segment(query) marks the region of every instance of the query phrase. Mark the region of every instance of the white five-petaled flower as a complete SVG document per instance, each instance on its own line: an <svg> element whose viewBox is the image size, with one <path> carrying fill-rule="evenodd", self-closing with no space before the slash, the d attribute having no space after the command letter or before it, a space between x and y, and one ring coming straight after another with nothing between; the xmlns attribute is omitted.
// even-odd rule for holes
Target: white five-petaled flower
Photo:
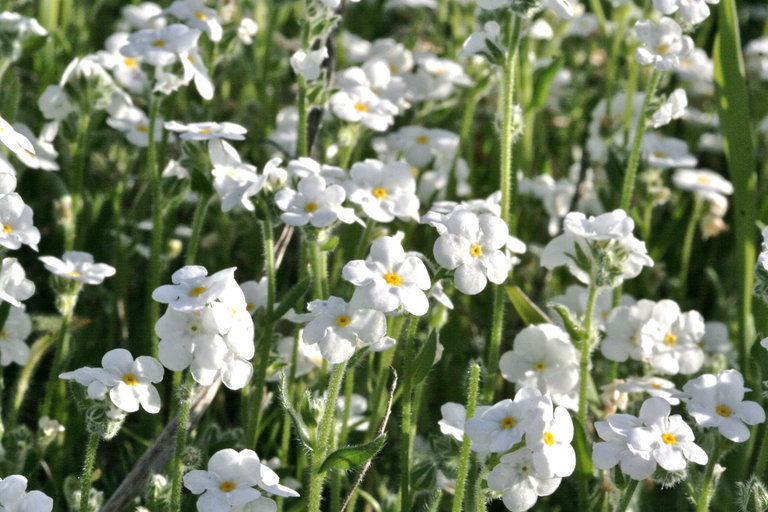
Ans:
<svg viewBox="0 0 768 512"><path fill-rule="evenodd" d="M549 402L542 401L542 394L538 389L530 387L523 387L516 393L514 400L506 399L498 402L472 418L467 419L464 428L465 432L470 438L472 442L472 449L479 452L487 452L496 453L508 450L521 441L524 434L532 422L540 418L543 413L539 410Z"/></svg>
<svg viewBox="0 0 768 512"><path fill-rule="evenodd" d="M246 128L236 123L226 122L219 123L215 122L204 122L184 124L176 121L169 121L164 123L165 129L176 132L181 133L180 138L184 140L198 140L225 139L241 141L245 139Z"/></svg>
<svg viewBox="0 0 768 512"><path fill-rule="evenodd" d="M105 278L114 275L116 271L114 267L105 263L94 263L93 255L87 252L75 251L68 251L63 254L62 259L57 258L53 256L42 256L38 259L43 262L47 270L58 276L87 284L101 284Z"/></svg>
<svg viewBox="0 0 768 512"><path fill-rule="evenodd" d="M656 463L649 453L644 451L640 452L632 449L628 443L628 436L633 429L645 427L643 423L638 417L626 414L613 414L605 421L599 421L594 424L597 433L602 442L593 443L592 460L596 467L603 470L607 470L619 464L621 471L636 480L643 480L651 476L656 468Z"/></svg>
<svg viewBox="0 0 768 512"><path fill-rule="evenodd" d="M140 406L146 411L153 414L160 411L160 397L153 384L162 381L164 371L163 366L154 358L147 356L140 356L134 359L129 351L124 349L115 349L106 353L102 359L102 368L84 367L74 371L61 374L60 378L68 380L74 380L88 388L88 396L93 399L102 400L108 394L115 406L126 412L136 412Z"/></svg>
<svg viewBox="0 0 768 512"><path fill-rule="evenodd" d="M654 113L650 122L654 128L658 128L668 124L675 119L679 119L685 115L688 102L686 93L684 89L678 88L673 91L666 100Z"/></svg>
<svg viewBox="0 0 768 512"><path fill-rule="evenodd" d="M51 512L53 508L53 502L52 498L37 490L26 492L27 478L21 475L11 475L0 479L0 510L10 512Z"/></svg>
<svg viewBox="0 0 768 512"><path fill-rule="evenodd" d="M561 406L553 407L550 397L545 395L542 399L543 404L539 409L541 415L528 425L525 436L526 446L533 452L532 457L535 470L542 478L566 477L572 474L575 468L576 460L575 452L571 444L573 437L573 422L567 410Z"/></svg>
<svg viewBox="0 0 768 512"><path fill-rule="evenodd" d="M704 362L704 353L699 344L705 332L704 318L696 311L681 313L679 306L672 300L665 299L657 302L654 306L649 319L641 329L640 334L642 346L651 346L651 352L647 360L658 372L670 375L679 373L686 374L692 374L699 370Z"/></svg>
<svg viewBox="0 0 768 512"><path fill-rule="evenodd" d="M290 57L290 63L293 70L296 74L302 76L309 81L314 81L320 76L321 70L321 66L324 60L328 58L328 48L324 46L317 50L310 51L298 50Z"/></svg>
<svg viewBox="0 0 768 512"><path fill-rule="evenodd" d="M4 258L0 267L0 300L8 302L14 306L18 307L22 306L21 302L27 299L33 295L35 291L35 286L33 282L27 279L23 268L16 258Z"/></svg>
<svg viewBox="0 0 768 512"><path fill-rule="evenodd" d="M688 55L694 50L694 44L691 37L683 35L681 27L672 19L668 17L662 17L657 25L649 20L642 20L637 22L634 27L637 37L641 44L635 51L637 61L642 65L653 65L658 71L671 71L677 69L680 64L680 58Z"/></svg>
<svg viewBox="0 0 768 512"><path fill-rule="evenodd" d="M540 475L534 467L533 453L529 448L524 447L502 456L499 463L489 473L487 478L488 486L495 491L502 493L502 500L507 509L512 512L523 512L533 507L540 496L547 496L553 494L560 484L562 479L560 477L546 478Z"/></svg>
<svg viewBox="0 0 768 512"><path fill-rule="evenodd" d="M282 211L281 218L286 224L297 226L303 226L309 223L315 227L321 228L329 226L338 219L344 223L362 222L355 214L352 208L341 206L346 198L346 191L342 186L335 184L328 185L325 179L318 174L311 174L300 180L296 190L286 187L278 191L275 197L275 202Z"/></svg>
<svg viewBox="0 0 768 512"><path fill-rule="evenodd" d="M222 28L215 10L207 7L204 0L176 0L164 11L183 21L188 25L193 28L206 32L211 41L216 42L221 40L223 33Z"/></svg>
<svg viewBox="0 0 768 512"><path fill-rule="evenodd" d="M206 267L190 265L177 270L172 276L173 285L162 285L153 291L152 298L158 302L168 304L172 308L178 311L187 312L199 310L218 298L223 294L234 277L235 267L223 269L207 277Z"/></svg>
<svg viewBox="0 0 768 512"><path fill-rule="evenodd" d="M11 307L7 318L0 332L0 365L5 366L15 363L22 366L26 364L29 358L30 352L30 348L23 342L28 338L32 331L32 323L30 317L25 311L24 304L20 307Z"/></svg>
<svg viewBox="0 0 768 512"><path fill-rule="evenodd" d="M22 244L30 246L33 250L37 251L37 245L41 237L39 230L33 224L33 209L26 205L20 195L14 192L7 193L9 194L0 195L0 245L8 249L19 249Z"/></svg>
<svg viewBox="0 0 768 512"><path fill-rule="evenodd" d="M431 281L425 265L418 257L406 255L401 243L388 235L373 241L368 260L354 260L347 263L342 270L343 278L357 287L354 296L365 304L385 313L394 311L402 306L407 312L417 316L425 315L430 307L425 291L431 289Z"/></svg>
<svg viewBox="0 0 768 512"><path fill-rule="evenodd" d="M394 117L399 111L398 107L388 100L381 98L366 86L358 85L343 89L333 94L330 99L330 108L334 115L341 119L351 122L358 122L375 131L384 131L394 123Z"/></svg>
<svg viewBox="0 0 768 512"><path fill-rule="evenodd" d="M647 160L649 165L662 169L681 167L692 167L697 165L698 161L696 157L689 152L688 144L683 140L672 137L664 137L660 136L655 133L646 133L643 138L642 143L642 153Z"/></svg>
<svg viewBox="0 0 768 512"><path fill-rule="evenodd" d="M695 379L690 381L683 386L683 392L689 396L686 406L689 414L696 420L697 424L703 427L717 427L719 432L728 439L735 442L743 442L749 439L750 433L746 425L756 425L765 421L765 412L757 402L743 400L744 394L750 388L745 388L742 375L736 370L730 369L722 372L718 375L704 374Z"/></svg>
<svg viewBox="0 0 768 512"><path fill-rule="evenodd" d="M222 203L222 211L226 212L231 210L237 206L241 206L247 210L253 211L254 207L250 198L260 191L267 179L263 175L259 175L255 166L242 162L240 155L234 147L222 139L211 139L208 144L210 160L214 167L212 171L214 178L214 187Z"/></svg>
<svg viewBox="0 0 768 512"><path fill-rule="evenodd" d="M273 501L262 495L262 490L282 497L299 497L297 492L280 484L278 475L261 461L256 453L248 448L238 452L232 449L223 449L215 453L209 460L207 470L193 470L184 475L183 483L193 494L202 494L197 500L197 511L202 512L228 512L233 508L252 503L257 511L268 510L258 500Z"/></svg>
<svg viewBox="0 0 768 512"><path fill-rule="evenodd" d="M154 66L167 66L176 62L179 54L195 47L201 32L184 24L173 24L157 30L151 29L142 29L130 35L127 44L120 49L121 54L126 57L133 58L139 57L145 62Z"/></svg>
<svg viewBox="0 0 768 512"><path fill-rule="evenodd" d="M690 426L685 423L680 415L670 415L671 406L667 401L661 398L652 397L646 400L641 407L639 418L646 426L631 429L628 434L628 443L630 448L636 452L643 452L648 454L664 469L668 471L681 471L685 469L688 461L703 465L708 463L708 455L703 449L694 443L694 435Z"/></svg>
<svg viewBox="0 0 768 512"><path fill-rule="evenodd" d="M478 215L468 210L456 209L448 218L445 223L447 230L436 240L433 250L436 261L446 269L455 270L455 283L458 290L469 295L480 293L490 281L495 284L502 284L507 278L510 268L510 261L503 250L509 238L508 227L502 219L491 214L485 213Z"/></svg>
<svg viewBox="0 0 768 512"><path fill-rule="evenodd" d="M402 162L390 162L385 164L379 160L367 159L363 161L355 163L350 170L350 179L344 183L350 201L360 205L367 216L378 222L391 222L396 218L406 221L411 220L418 220L419 199L416 194L416 181L408 166Z"/></svg>
<svg viewBox="0 0 768 512"><path fill-rule="evenodd" d="M315 316L305 327L302 332L302 337L305 343L310 344L318 343L322 357L332 364L338 364L350 359L355 352L358 340L371 346L372 350L377 351L385 350L394 344L394 340L386 336L386 318L381 311L370 309L363 309L352 303L348 303L337 297L332 297L326 300L314 300L308 304L307 309Z"/></svg>
<svg viewBox="0 0 768 512"><path fill-rule="evenodd" d="M520 386L529 386L537 388L543 393L564 394L572 390L578 381L578 353L564 330L552 324L541 324L526 327L515 337L513 350L505 352L500 358L499 366L504 379Z"/></svg>
<svg viewBox="0 0 768 512"><path fill-rule="evenodd" d="M679 11L681 18L685 21L692 24L697 24L703 22L710 14L710 10L707 4L718 4L720 0L653 0L654 7L665 15L671 14Z"/></svg>
<svg viewBox="0 0 768 512"><path fill-rule="evenodd" d="M437 422L443 435L449 435L461 443L465 433L466 418L467 412L466 408L461 404L453 402L447 402L440 407L442 419ZM491 407L478 405L475 410L475 417L480 416Z"/></svg>

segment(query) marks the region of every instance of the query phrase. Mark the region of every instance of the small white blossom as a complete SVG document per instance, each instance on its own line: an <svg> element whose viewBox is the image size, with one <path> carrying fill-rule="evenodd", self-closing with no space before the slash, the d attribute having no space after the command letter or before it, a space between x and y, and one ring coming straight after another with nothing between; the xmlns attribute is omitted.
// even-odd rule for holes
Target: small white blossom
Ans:
<svg viewBox="0 0 768 512"><path fill-rule="evenodd" d="M0 267L0 300L8 302L14 306L18 307L22 306L21 301L26 300L34 294L35 290L35 286L33 282L27 279L23 268L18 262L16 258L4 258Z"/></svg>
<svg viewBox="0 0 768 512"><path fill-rule="evenodd" d="M679 11L681 18L685 21L691 24L699 24L709 17L710 10L707 4L718 4L720 0L653 0L654 7L662 13L666 15L672 14Z"/></svg>
<svg viewBox="0 0 768 512"><path fill-rule="evenodd" d="M378 160L372 159L367 159L363 161L355 163L350 170L350 179L344 183L350 201L360 205L367 216L378 222L391 222L396 218L404 221L413 220L418 220L419 199L416 195L416 180L407 165L401 162L392 162L385 164Z"/></svg>
<svg viewBox="0 0 768 512"><path fill-rule="evenodd" d="M119 49L122 55L133 58L139 57L145 62L154 66L168 66L177 61L179 54L195 47L201 32L182 24L173 24L158 30L150 29L143 29L129 35L128 44Z"/></svg>
<svg viewBox="0 0 768 512"><path fill-rule="evenodd" d="M542 401L542 394L537 388L523 387L516 394L514 399L505 399L488 408L481 413L477 413L475 417L467 419L464 429L472 442L472 449L479 452L487 452L496 453L506 451L522 440L524 433L542 414L540 410L547 403Z"/></svg>
<svg viewBox="0 0 768 512"><path fill-rule="evenodd" d="M313 50L308 52L301 50L296 51L290 58L290 63L293 70L296 74L302 76L309 81L314 81L320 76L322 63L328 58L328 48L324 46L317 50Z"/></svg>
<svg viewBox="0 0 768 512"><path fill-rule="evenodd" d="M562 479L560 477L546 478L539 474L535 468L533 460L533 453L529 448L523 447L511 453L507 453L500 458L500 462L490 471L487 477L488 486L493 490L502 493L502 499L505 506L510 512L523 512L533 507L540 496L548 496L554 493L560 485Z"/></svg>
<svg viewBox="0 0 768 512"><path fill-rule="evenodd" d="M183 124L176 121L169 121L164 123L165 130L181 133L180 138L184 140L198 140L225 139L241 141L245 139L246 128L238 124L229 122L215 123L217 122L207 122Z"/></svg>
<svg viewBox="0 0 768 512"><path fill-rule="evenodd" d="M62 259L51 256L42 256L38 258L44 263L47 270L58 276L87 284L101 284L105 278L114 275L116 271L114 267L104 263L94 263L93 256L89 253L78 251L68 251L63 254Z"/></svg>
<svg viewBox="0 0 768 512"><path fill-rule="evenodd" d="M282 210L281 219L287 224L295 226L303 226L309 223L315 227L322 228L327 227L334 223L337 219L344 223L362 222L354 213L354 209L342 206L347 194L342 186L334 184L328 185L325 179L319 175L313 174L304 178L299 182L296 190L287 187L280 190L275 196L275 204Z"/></svg>
<svg viewBox="0 0 768 512"><path fill-rule="evenodd" d="M52 498L37 490L26 492L27 478L21 475L11 475L4 478L0 479L0 510L11 512L51 512L53 509L53 502Z"/></svg>
<svg viewBox="0 0 768 512"><path fill-rule="evenodd" d="M686 114L686 110L688 103L687 96L684 89L677 88L673 91L666 100L654 113L650 122L655 129L669 124L672 120L681 118Z"/></svg>
<svg viewBox="0 0 768 512"><path fill-rule="evenodd" d="M683 35L681 27L672 19L668 17L662 17L658 24L654 24L649 20L642 20L637 22L634 27L637 38L641 44L635 51L636 60L642 65L653 65L657 70L664 71L676 70L680 64L680 58L688 56L694 50L694 44L691 37Z"/></svg>
<svg viewBox="0 0 768 512"><path fill-rule="evenodd" d="M210 40L214 42L220 41L222 37L223 31L217 15L216 11L210 8L206 7L204 0L176 0L164 12L170 14L186 23L190 27L206 32Z"/></svg>

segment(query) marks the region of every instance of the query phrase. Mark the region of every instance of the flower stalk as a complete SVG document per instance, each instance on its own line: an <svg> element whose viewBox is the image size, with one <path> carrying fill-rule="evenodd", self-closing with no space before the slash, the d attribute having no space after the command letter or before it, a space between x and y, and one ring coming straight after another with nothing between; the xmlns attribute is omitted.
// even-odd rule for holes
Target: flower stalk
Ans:
<svg viewBox="0 0 768 512"><path fill-rule="evenodd" d="M90 512L90 507L89 500L96 454L100 439L100 434L97 430L89 434L82 474L81 476L80 501L79 508L80 512Z"/></svg>
<svg viewBox="0 0 768 512"><path fill-rule="evenodd" d="M148 273L147 294L148 314L147 326L148 336L151 341L151 353L156 358L158 353L158 339L153 330L159 316L159 304L152 299L152 293L159 285L160 280L162 243L164 220L163 216L164 210L161 204L162 195L160 177L158 167L156 145L154 134L162 99L153 95L150 102L149 127L146 173L150 188L152 216L152 229Z"/></svg>
<svg viewBox="0 0 768 512"><path fill-rule="evenodd" d="M186 447L188 422L189 418L191 404L189 388L192 385L188 376L182 385L176 390L177 394L182 395L177 397L179 401L178 419L176 435L176 443L174 457L172 461L172 490L170 512L178 512L181 510L182 482L183 471L181 458Z"/></svg>
<svg viewBox="0 0 768 512"><path fill-rule="evenodd" d="M620 500L615 509L615 512L625 512L634 495L636 490L638 486L639 480L630 479L622 495Z"/></svg>
<svg viewBox="0 0 768 512"><path fill-rule="evenodd" d="M463 508L464 494L467 482L467 476L469 468L470 458L471 439L466 435L464 435L461 447L459 467L457 477L452 512L460 512ZM477 364L473 364L470 369L469 378L469 389L467 399L466 414L466 418L470 418L474 417L477 403L480 375L480 366Z"/></svg>
<svg viewBox="0 0 768 512"><path fill-rule="evenodd" d="M411 510L411 502L410 475L413 446L413 374L414 370L413 366L415 354L414 341L419 321L418 317L411 316L408 320L405 343L403 347L403 367L404 381L402 399L401 437L400 456L400 510Z"/></svg>

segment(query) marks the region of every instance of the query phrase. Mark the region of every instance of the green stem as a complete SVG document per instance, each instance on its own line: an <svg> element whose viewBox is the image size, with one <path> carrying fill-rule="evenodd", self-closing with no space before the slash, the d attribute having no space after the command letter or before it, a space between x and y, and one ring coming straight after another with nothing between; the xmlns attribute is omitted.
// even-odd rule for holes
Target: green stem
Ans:
<svg viewBox="0 0 768 512"><path fill-rule="evenodd" d="M628 212L630 205L635 184L643 137L646 129L646 112L654 96L662 75L658 70L652 70L648 82L643 105L638 115L634 138L624 180L619 208ZM628 96L628 101L631 105L631 96Z"/></svg>
<svg viewBox="0 0 768 512"><path fill-rule="evenodd" d="M51 410L55 401L56 404L61 404L64 387L64 383L59 379L59 375L62 371L63 367L68 351L70 335L69 328L77 300L77 295L71 295L59 299L63 307L61 323L59 329L55 349L53 362L51 366L48 380L46 386L46 392L39 416L51 416Z"/></svg>
<svg viewBox="0 0 768 512"><path fill-rule="evenodd" d="M401 398L402 402L400 461L400 511L407 511L411 510L410 472L412 464L413 440L413 420L412 416L413 408L413 385L414 341L419 321L418 317L409 317L407 326L405 343L403 347L403 366L404 384Z"/></svg>
<svg viewBox="0 0 768 512"><path fill-rule="evenodd" d="M75 160L72 166L72 179L69 188L72 200L71 213L71 221L66 225L64 247L66 251L72 250L75 246L77 235L77 231L78 219L82 211L84 203L83 198L83 182L89 154L88 148L91 130L91 116L83 113L78 120L78 133L75 151Z"/></svg>
<svg viewBox="0 0 768 512"><path fill-rule="evenodd" d="M461 512L463 506L463 502L466 483L470 460L471 449L471 441L468 435L464 435L462 442L460 456L460 460L456 483L452 512ZM480 366L477 364L473 364L470 369L469 382L469 389L467 399L466 418L474 418L477 401L480 375Z"/></svg>
<svg viewBox="0 0 768 512"><path fill-rule="evenodd" d="M584 328L587 334L587 339L583 340L579 347L580 351L579 380L579 398L578 419L585 432L589 431L586 427L587 411L587 386L589 375L590 350L594 342L594 334L592 324L595 306L598 294L598 286L594 283L590 283L589 288L584 321Z"/></svg>
<svg viewBox="0 0 768 512"><path fill-rule="evenodd" d="M723 451L723 443L718 435L715 441L714 453L710 454L709 460L707 464L701 488L697 491L696 512L707 512L709 508L709 504L713 496L716 489L712 488L714 480L714 468L720 458Z"/></svg>
<svg viewBox="0 0 768 512"><path fill-rule="evenodd" d="M514 234L516 221L510 215L510 209L511 201L517 198L517 180L512 168L512 153L514 141L513 119L514 107L515 72L521 28L521 18L512 13L511 27L505 62L503 68L501 91L501 101L502 117L500 129L500 187L502 195L501 202L501 217L510 227L510 231Z"/></svg>
<svg viewBox="0 0 768 512"><path fill-rule="evenodd" d="M762 475L768 462L768 431L762 431L762 437L759 450L757 459L755 464L753 468L753 473L758 476Z"/></svg>
<svg viewBox="0 0 768 512"><path fill-rule="evenodd" d="M620 501L617 505L615 512L625 512L635 492L639 482L639 480L630 479L626 488L623 493Z"/></svg>
<svg viewBox="0 0 768 512"><path fill-rule="evenodd" d="M181 388L177 390L177 394L183 394L183 396L178 396L179 404L175 451L172 463L172 470L171 472L173 477L170 512L178 512L181 510L182 484L183 471L181 458L186 447L188 422L191 404L189 393L187 388L192 384L187 376Z"/></svg>
<svg viewBox="0 0 768 512"><path fill-rule="evenodd" d="M484 402L491 402L495 391L503 330L505 307L505 295L503 285L498 285L494 287L493 307L490 338L489 340L486 364L487 377L484 383L483 398Z"/></svg>
<svg viewBox="0 0 768 512"><path fill-rule="evenodd" d="M315 449L311 454L310 483L307 512L319 512L321 503L324 480L324 474L320 469L329 451L335 424L335 406L346 368L346 363L335 365L331 373L329 384L322 415L317 434Z"/></svg>
<svg viewBox="0 0 768 512"><path fill-rule="evenodd" d="M681 302L686 296L686 289L688 273L691 255L693 240L696 229L697 223L701 215L703 205L703 201L699 196L695 196L693 211L689 217L684 237L681 255L681 262L679 278L679 298Z"/></svg>
<svg viewBox="0 0 768 512"><path fill-rule="evenodd" d="M323 299L327 297L326 283L327 279L327 272L322 250L319 243L314 240L309 241L309 243L311 254L310 264L312 269L313 285L313 295L315 299Z"/></svg>
<svg viewBox="0 0 768 512"><path fill-rule="evenodd" d="M79 512L90 512L89 501L90 491L92 484L92 478L97 450L100 440L100 433L94 432L89 435L81 479L81 491Z"/></svg>
<svg viewBox="0 0 768 512"><path fill-rule="evenodd" d="M199 199L193 215L192 231L187 248L187 253L185 259L185 264L190 265L194 264L199 246L202 230L205 220L208 208L212 200L212 196L204 196Z"/></svg>
<svg viewBox="0 0 768 512"><path fill-rule="evenodd" d="M159 285L160 279L163 230L163 208L161 204L162 194L158 167L155 137L155 128L162 99L153 95L150 102L149 132L146 171L151 193L152 227L150 254L148 271L147 292L148 315L147 324L148 337L151 341L151 354L156 357L158 352L158 340L155 334L154 327L159 315L159 304L152 299L152 293Z"/></svg>

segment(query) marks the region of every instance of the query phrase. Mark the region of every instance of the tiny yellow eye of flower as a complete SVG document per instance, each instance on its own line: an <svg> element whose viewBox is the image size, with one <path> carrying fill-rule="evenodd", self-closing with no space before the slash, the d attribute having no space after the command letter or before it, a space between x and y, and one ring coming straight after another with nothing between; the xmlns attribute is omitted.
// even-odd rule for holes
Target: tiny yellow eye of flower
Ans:
<svg viewBox="0 0 768 512"><path fill-rule="evenodd" d="M73 271L68 272L67 275L73 277L81 277L81 273L73 270Z"/></svg>
<svg viewBox="0 0 768 512"><path fill-rule="evenodd" d="M657 389L661 389L662 387L661 385L656 382L651 382L650 385L652 388Z"/></svg>
<svg viewBox="0 0 768 512"><path fill-rule="evenodd" d="M470 253L473 257L477 258L483 254L483 250L482 249L479 245L475 244L472 244L470 248Z"/></svg>
<svg viewBox="0 0 768 512"><path fill-rule="evenodd" d="M677 343L677 336L671 333L667 333L664 339L664 343L668 346L675 346Z"/></svg>
<svg viewBox="0 0 768 512"><path fill-rule="evenodd" d="M212 129L210 128L204 128L199 130L199 133L204 134L208 134L212 132Z"/></svg>
<svg viewBox="0 0 768 512"><path fill-rule="evenodd" d="M202 286L199 286L194 288L189 291L189 295L193 297L196 297L205 292L207 288Z"/></svg>
<svg viewBox="0 0 768 512"><path fill-rule="evenodd" d="M710 181L709 177L702 175L698 176L697 175L696 182L700 184L705 185L710 183Z"/></svg>
<svg viewBox="0 0 768 512"><path fill-rule="evenodd" d="M1 339L5 340L9 338L8 337L7 332L4 330L0 330L0 339Z"/></svg>
<svg viewBox="0 0 768 512"><path fill-rule="evenodd" d="M667 444L673 445L678 443L677 442L676 438L673 434L669 433L663 433L661 437L663 442Z"/></svg>
<svg viewBox="0 0 768 512"><path fill-rule="evenodd" d="M505 429L513 428L516 426L517 422L516 418L509 416L507 416L502 419L500 423L501 427Z"/></svg>
<svg viewBox="0 0 768 512"><path fill-rule="evenodd" d="M132 387L137 385L138 384L138 380L136 376L131 373L127 373L122 376L122 381L127 385Z"/></svg>
<svg viewBox="0 0 768 512"><path fill-rule="evenodd" d="M544 362L540 361L539 361L534 364L534 370L540 372L547 368L545 367L547 366Z"/></svg>
<svg viewBox="0 0 768 512"><path fill-rule="evenodd" d="M2 232L5 233L9 233L13 231L13 229L11 225L7 223L2 223L2 228L3 226Z"/></svg>
<svg viewBox="0 0 768 512"><path fill-rule="evenodd" d="M336 318L336 324L341 327L345 327L349 325L351 322L351 318L347 315L341 315Z"/></svg>
<svg viewBox="0 0 768 512"><path fill-rule="evenodd" d="M669 46L665 44L661 44L656 47L656 49L658 54L663 55L667 54L669 51Z"/></svg>
<svg viewBox="0 0 768 512"><path fill-rule="evenodd" d="M382 199L387 197L387 190L381 187L377 187L372 190L372 195L378 199Z"/></svg>
<svg viewBox="0 0 768 512"><path fill-rule="evenodd" d="M157 40L150 44L154 47L164 47L166 43L162 40Z"/></svg>
<svg viewBox="0 0 768 512"><path fill-rule="evenodd" d="M727 406L723 405L718 405L715 409L716 413L721 416L724 417L729 417L732 413L731 409Z"/></svg>
<svg viewBox="0 0 768 512"><path fill-rule="evenodd" d="M400 286L401 284L401 278L398 274L392 273L391 272L383 276L388 284L394 286Z"/></svg>
<svg viewBox="0 0 768 512"><path fill-rule="evenodd" d="M555 442L555 436L550 432L544 432L543 436L543 440L546 445L551 446L556 443Z"/></svg>
<svg viewBox="0 0 768 512"><path fill-rule="evenodd" d="M658 151L654 153L654 156L657 158L663 158L667 155L665 153Z"/></svg>
<svg viewBox="0 0 768 512"><path fill-rule="evenodd" d="M126 67L131 68L132 68L136 67L138 63L137 63L136 59L128 57L123 58L123 63Z"/></svg>
<svg viewBox="0 0 768 512"><path fill-rule="evenodd" d="M249 312L254 310L255 309L255 305L251 303L248 303L246 306L246 310L249 311Z"/></svg>
<svg viewBox="0 0 768 512"><path fill-rule="evenodd" d="M304 210L309 213L315 212L318 208L318 204L314 202L310 202L305 205Z"/></svg>
<svg viewBox="0 0 768 512"><path fill-rule="evenodd" d="M417 143L424 144L428 142L429 142L429 138L425 136L421 135L423 136L419 136L415 139Z"/></svg>
<svg viewBox="0 0 768 512"><path fill-rule="evenodd" d="M637 343L637 337L635 335L631 335L630 338L629 338L632 343L635 344Z"/></svg>
<svg viewBox="0 0 768 512"><path fill-rule="evenodd" d="M236 485L232 482L227 480L223 482L219 485L219 489L223 492L227 493L232 491L235 489Z"/></svg>
<svg viewBox="0 0 768 512"><path fill-rule="evenodd" d="M361 103L358 103L354 105L354 108L358 111L362 112L366 112L369 110L367 106Z"/></svg>
<svg viewBox="0 0 768 512"><path fill-rule="evenodd" d="M144 133L148 132L148 128L147 126L142 124L143 125L138 125L136 128L138 132Z"/></svg>
<svg viewBox="0 0 768 512"><path fill-rule="evenodd" d="M202 21L203 21L207 20L207 16L204 13L200 12L195 12L194 15L196 18Z"/></svg>

